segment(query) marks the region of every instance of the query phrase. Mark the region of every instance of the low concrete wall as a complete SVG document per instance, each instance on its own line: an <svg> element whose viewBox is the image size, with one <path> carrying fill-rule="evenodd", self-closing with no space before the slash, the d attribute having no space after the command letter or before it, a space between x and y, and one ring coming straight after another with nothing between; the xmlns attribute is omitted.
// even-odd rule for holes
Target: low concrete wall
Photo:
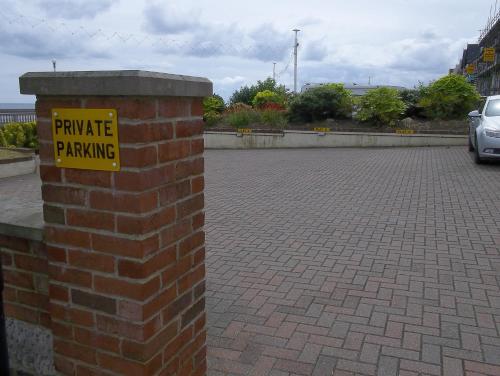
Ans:
<svg viewBox="0 0 500 376"><path fill-rule="evenodd" d="M342 147L407 147L430 146L466 146L468 137L464 135L426 134L415 134L411 135L383 133L328 132L322 133L307 131L285 131L281 133L257 133L243 134L235 132L223 132L205 131L204 135L205 149L241 149L264 148L319 148Z"/></svg>
<svg viewBox="0 0 500 376"><path fill-rule="evenodd" d="M53 350L52 333L50 327L48 288L48 270L47 253L43 240L42 223L32 220L31 227L8 223L0 223L0 255L2 262L4 285L3 297L6 320L6 331L10 366L12 370L12 374L33 375L47 376L56 374L53 363Z"/></svg>

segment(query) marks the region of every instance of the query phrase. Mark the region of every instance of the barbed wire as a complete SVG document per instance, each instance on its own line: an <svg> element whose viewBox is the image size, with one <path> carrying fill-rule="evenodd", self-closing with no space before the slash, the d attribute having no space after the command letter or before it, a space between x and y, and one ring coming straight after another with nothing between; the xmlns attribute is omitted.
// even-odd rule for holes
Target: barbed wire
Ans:
<svg viewBox="0 0 500 376"><path fill-rule="evenodd" d="M276 78L279 79L280 79L283 74L287 72L290 66L294 56L294 54L293 49L288 60L288 61L284 68L279 72L277 73Z"/></svg>
<svg viewBox="0 0 500 376"><path fill-rule="evenodd" d="M163 36L153 36L145 34L133 33L126 33L114 30L106 30L102 28L92 29L82 25L71 26L64 22L59 22L43 18L27 16L20 14L13 14L9 15L0 10L0 18L10 25L18 25L27 29L35 30L41 28L46 28L52 32L58 32L66 37L70 36L76 38L91 40L110 42L118 41L124 44L131 44L135 46L150 46L162 52L176 51L187 55L202 56L208 57L218 55L238 56L247 57L256 57L259 51L265 51L268 60L272 60L271 55L275 54L275 59L277 58L282 61L279 57L283 51L283 47L270 44L266 45L260 44L256 45L251 43L246 45L242 44L234 45L207 40L201 42L197 40L187 38L183 39L176 39ZM285 73L291 63L291 59L287 64L285 68L280 74Z"/></svg>

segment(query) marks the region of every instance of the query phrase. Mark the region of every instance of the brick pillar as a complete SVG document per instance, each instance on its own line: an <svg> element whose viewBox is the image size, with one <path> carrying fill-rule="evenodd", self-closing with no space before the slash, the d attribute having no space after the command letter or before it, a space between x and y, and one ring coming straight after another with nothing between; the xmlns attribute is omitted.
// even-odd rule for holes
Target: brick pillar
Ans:
<svg viewBox="0 0 500 376"><path fill-rule="evenodd" d="M36 112L40 146L42 193L44 202L45 236L49 261L49 290L51 327L54 337L54 362L59 373L70 375L202 375L206 373L205 281L204 216L204 170L202 124L202 97L212 94L212 84L207 79L138 71L112 71L108 72L80 72L28 73L20 77L21 94L37 94ZM116 109L118 120L120 171L101 171L56 167L52 133L52 117L55 108Z"/></svg>

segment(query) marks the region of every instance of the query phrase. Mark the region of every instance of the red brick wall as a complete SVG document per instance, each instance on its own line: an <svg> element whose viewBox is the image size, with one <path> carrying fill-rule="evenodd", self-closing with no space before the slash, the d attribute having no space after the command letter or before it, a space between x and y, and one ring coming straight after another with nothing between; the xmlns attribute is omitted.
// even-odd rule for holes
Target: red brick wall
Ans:
<svg viewBox="0 0 500 376"><path fill-rule="evenodd" d="M205 286L204 211L204 173L201 98L174 98L92 97L80 99L71 97L37 97L37 112L40 146L42 189L46 225L45 234L47 244L50 306L56 366L62 374L91 375L203 375L206 371L204 290ZM115 108L118 114L121 172L108 172L55 168L49 110L60 107Z"/></svg>
<svg viewBox="0 0 500 376"><path fill-rule="evenodd" d="M2 260L4 284L4 290L3 294L5 315L10 317L46 327L50 327L48 288L48 268L47 257L45 247L41 242L4 235L0 235L0 252Z"/></svg>

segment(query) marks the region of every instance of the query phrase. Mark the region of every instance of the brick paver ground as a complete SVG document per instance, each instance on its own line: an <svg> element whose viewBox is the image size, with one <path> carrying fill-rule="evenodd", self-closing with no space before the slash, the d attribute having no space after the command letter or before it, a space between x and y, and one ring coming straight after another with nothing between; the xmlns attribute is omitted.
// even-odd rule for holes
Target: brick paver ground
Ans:
<svg viewBox="0 0 500 376"><path fill-rule="evenodd" d="M464 148L414 148L410 149L333 149L311 150L206 151L207 289L209 375L398 375L402 376L429 375L459 376L500 375L500 164L476 166ZM0 220L12 221L27 210L33 210L35 216L41 209L40 182L36 174L10 179L0 179Z"/></svg>
<svg viewBox="0 0 500 376"><path fill-rule="evenodd" d="M476 166L464 148L414 148L410 149L334 149L312 150L210 151L206 154L208 351L210 375L398 375L402 376L425 375L500 375L500 164Z"/></svg>

